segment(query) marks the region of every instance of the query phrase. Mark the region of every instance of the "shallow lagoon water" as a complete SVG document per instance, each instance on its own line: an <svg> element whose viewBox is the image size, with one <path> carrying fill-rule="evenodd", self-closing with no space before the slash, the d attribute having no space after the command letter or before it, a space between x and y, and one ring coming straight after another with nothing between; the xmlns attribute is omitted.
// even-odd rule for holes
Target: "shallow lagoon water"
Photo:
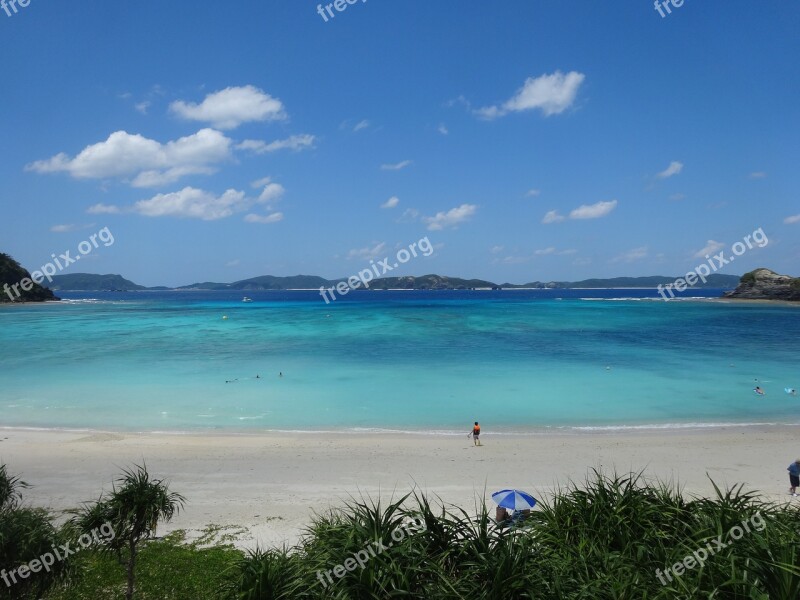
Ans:
<svg viewBox="0 0 800 600"><path fill-rule="evenodd" d="M0 426L154 431L375 430L466 433L472 420L480 420L486 431L511 433L550 428L601 429L799 422L800 397L785 395L784 387L800 387L800 310L795 306L695 300L662 302L648 290L508 290L451 292L356 292L327 306L316 292L247 292L254 302L242 303L242 292L61 293L66 302L0 307ZM753 394L756 378L767 396Z"/></svg>

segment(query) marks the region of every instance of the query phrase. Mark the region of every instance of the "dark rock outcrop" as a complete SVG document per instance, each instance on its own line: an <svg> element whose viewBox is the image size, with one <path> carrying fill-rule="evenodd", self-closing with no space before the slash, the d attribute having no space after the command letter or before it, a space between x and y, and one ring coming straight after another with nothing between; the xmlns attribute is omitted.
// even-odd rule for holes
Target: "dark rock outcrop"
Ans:
<svg viewBox="0 0 800 600"><path fill-rule="evenodd" d="M22 267L9 255L0 253L0 303L19 302L37 302L59 300L52 291L31 281L29 272ZM26 290L22 289L22 282L30 289Z"/></svg>
<svg viewBox="0 0 800 600"><path fill-rule="evenodd" d="M739 284L735 290L725 293L723 297L737 299L759 299L793 301L800 301L800 279L778 274L766 268L759 268L742 276Z"/></svg>

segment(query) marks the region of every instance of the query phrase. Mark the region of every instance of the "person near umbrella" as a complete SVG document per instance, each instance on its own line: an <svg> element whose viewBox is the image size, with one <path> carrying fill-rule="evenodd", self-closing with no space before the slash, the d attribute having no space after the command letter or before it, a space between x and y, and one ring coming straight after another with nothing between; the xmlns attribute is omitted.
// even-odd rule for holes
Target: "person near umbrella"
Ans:
<svg viewBox="0 0 800 600"><path fill-rule="evenodd" d="M473 437L474 445L481 446L480 440L479 438L481 430L479 423L476 421L474 424L473 428L469 434L468 432L468 439L471 435Z"/></svg>
<svg viewBox="0 0 800 600"><path fill-rule="evenodd" d="M795 462L790 465L787 469L789 471L790 483L790 488L789 493L793 495L793 496L797 496L796 489L800 484L800 457Z"/></svg>
<svg viewBox="0 0 800 600"><path fill-rule="evenodd" d="M512 510L515 514L511 524L519 523L529 516L532 508L536 505L537 501L533 496L523 491L511 489L506 489L492 494L492 498L498 506L496 513L496 521L500 523L508 520L508 515L507 510Z"/></svg>

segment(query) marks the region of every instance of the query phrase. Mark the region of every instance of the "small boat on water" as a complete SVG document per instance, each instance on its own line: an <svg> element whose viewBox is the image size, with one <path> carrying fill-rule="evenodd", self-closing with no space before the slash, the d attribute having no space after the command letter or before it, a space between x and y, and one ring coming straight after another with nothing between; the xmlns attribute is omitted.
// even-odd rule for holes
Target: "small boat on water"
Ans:
<svg viewBox="0 0 800 600"><path fill-rule="evenodd" d="M252 302L252 299L246 296L244 296L242 300L242 302Z"/></svg>

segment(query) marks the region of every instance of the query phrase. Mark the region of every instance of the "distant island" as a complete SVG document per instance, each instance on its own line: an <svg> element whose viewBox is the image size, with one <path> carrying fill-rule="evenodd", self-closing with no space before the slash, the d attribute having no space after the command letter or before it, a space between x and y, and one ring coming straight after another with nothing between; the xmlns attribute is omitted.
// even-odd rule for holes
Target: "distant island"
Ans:
<svg viewBox="0 0 800 600"><path fill-rule="evenodd" d="M59 300L52 291L34 282L30 273L26 270L8 254L0 253L0 287L2 291L0 295L0 303L23 302L38 302Z"/></svg>
<svg viewBox="0 0 800 600"><path fill-rule="evenodd" d="M724 298L741 299L780 300L789 301L800 301L800 278L794 278L790 276L778 274L771 270L764 268L760 268L743 275L739 284L735 290L725 293Z"/></svg>
<svg viewBox="0 0 800 600"><path fill-rule="evenodd" d="M145 287L118 275L99 275L83 273L54 276L51 288L57 291L146 291L172 290L179 291L224 291L315 290L332 287L346 279L326 279L318 276L300 275L283 277L266 275L228 283L214 282L200 282L173 288L165 287ZM589 289L616 288L655 288L659 285L666 285L674 282L676 277L660 276L636 277L622 277L606 279L589 279L575 282L557 281L544 282L538 281L521 284L504 283L500 284L480 279L466 279L433 274L429 275L379 278L370 282L369 287L374 290L400 289L405 290L463 290L486 289ZM741 279L734 275L713 274L707 278L707 282L695 287L702 288L734 289Z"/></svg>

